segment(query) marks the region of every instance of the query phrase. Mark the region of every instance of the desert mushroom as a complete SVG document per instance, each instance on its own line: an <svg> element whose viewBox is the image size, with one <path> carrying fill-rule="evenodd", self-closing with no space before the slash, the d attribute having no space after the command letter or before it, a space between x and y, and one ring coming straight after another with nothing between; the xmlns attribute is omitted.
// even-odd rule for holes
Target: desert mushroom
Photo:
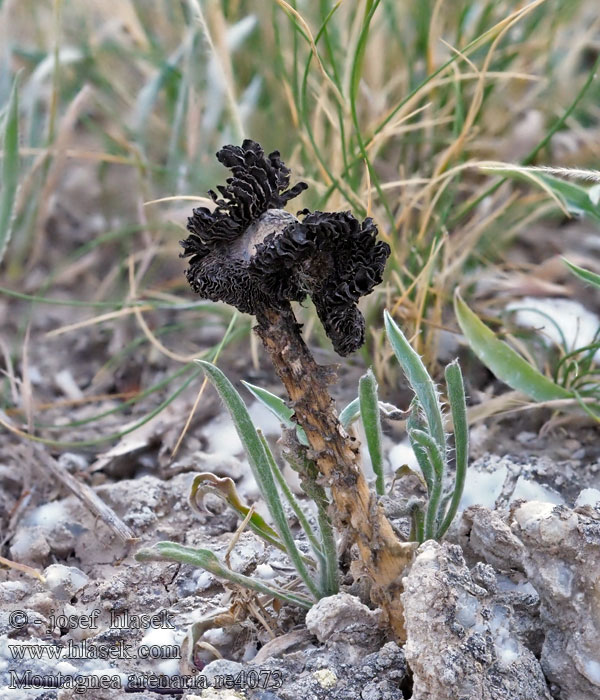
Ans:
<svg viewBox="0 0 600 700"><path fill-rule="evenodd" d="M390 249L387 243L376 240L377 229L370 217L361 223L349 212L334 213L301 211L302 221L283 210L284 205L308 187L302 181L289 189L290 172L276 151L267 156L256 142L246 139L241 147L228 145L216 154L220 162L232 170L233 176L227 180L227 185L218 187L222 199L213 190L209 193L216 204L214 212L205 207L196 208L188 221L189 238L182 242L185 257L191 257L187 275L191 288L202 297L231 304L241 311L255 315L259 321L266 309L284 309L293 301L301 302L311 296L319 317L338 354L345 356L359 348L364 342L364 319L357 306L359 298L368 294L380 283Z"/></svg>
<svg viewBox="0 0 600 700"><path fill-rule="evenodd" d="M217 188L221 196L209 191L217 207L212 211L205 207L195 209L188 221L189 237L182 242L183 256L190 258L186 274L191 287L203 298L229 303L241 311L255 315L258 333L288 394L296 422L303 428L310 444L310 455L331 492L334 504L333 522L357 544L363 566L372 580L371 597L387 614L389 624L397 640L404 637L403 612L400 598L402 573L412 558L413 545L401 544L361 472L358 443L343 430L327 387L336 379L332 369L318 365L303 341L290 301L302 302L310 296L336 352L346 356L364 344L365 322L356 302L381 282L390 247L377 239L377 229L370 217L360 222L349 212L299 212L300 220L281 208L307 187L301 182L289 188L290 172L276 151L267 156L258 143L246 139L241 147L229 145L219 151L216 158L233 172L226 185Z"/></svg>

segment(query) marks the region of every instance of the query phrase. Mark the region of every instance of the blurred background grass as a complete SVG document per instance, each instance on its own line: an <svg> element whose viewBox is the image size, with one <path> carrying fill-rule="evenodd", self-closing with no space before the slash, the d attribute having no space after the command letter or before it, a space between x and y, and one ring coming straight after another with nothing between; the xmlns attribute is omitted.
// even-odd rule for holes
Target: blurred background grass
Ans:
<svg viewBox="0 0 600 700"><path fill-rule="evenodd" d="M138 0L4 0L0 4L0 108L6 125L14 77L19 71L18 162L2 183L7 192L10 177L18 184L12 203L12 224L2 269L2 295L9 300L11 329L2 340L6 368L22 362L29 324L45 333L43 342L68 331L70 339L91 326L98 327L109 359L94 368L94 381L106 367L129 378L104 387L135 403L153 395L154 385L135 380L129 362L145 348L141 363L165 362L161 388L181 371L195 372L189 358L200 351L214 355L232 314L228 308L193 300L182 273L185 263L177 258L188 213L225 174L213 156L221 146L250 136L268 151L278 149L296 179L305 179L311 187L293 206L335 210L351 209L358 216L373 216L393 251L384 282L363 304L369 331L363 359L385 378L391 352L383 342L382 308L387 306L434 370L442 328L452 325L451 292L466 274L505 261L513 241L538 220L564 216L546 192L506 180L485 167L491 162L593 167L600 154L600 84L592 79L600 51L600 22L596 0L535 0L529 3L504 0L376 0L352 1ZM238 321L227 341L245 338L241 347L256 364L256 349L248 320ZM328 346L310 308L300 312L313 342ZM7 368L2 404L14 408L18 391Z"/></svg>

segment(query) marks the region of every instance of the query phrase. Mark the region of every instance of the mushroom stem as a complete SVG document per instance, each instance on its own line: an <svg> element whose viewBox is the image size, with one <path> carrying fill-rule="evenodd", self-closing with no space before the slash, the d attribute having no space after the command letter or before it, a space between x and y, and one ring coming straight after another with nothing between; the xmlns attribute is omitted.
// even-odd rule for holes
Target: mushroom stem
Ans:
<svg viewBox="0 0 600 700"><path fill-rule="evenodd" d="M288 394L298 423L305 431L313 452L312 457L330 489L335 506L334 519L341 532L347 532L357 545L362 563L372 580L371 597L373 603L381 607L388 619L388 623L397 641L405 641L403 606L400 599L403 572L412 560L414 544L399 541L375 496L369 488L361 468L358 442L347 435L339 422L334 402L326 387L337 379L332 369L316 363L301 336L300 327L289 304L280 309L267 309L258 314L256 331L261 339Z"/></svg>

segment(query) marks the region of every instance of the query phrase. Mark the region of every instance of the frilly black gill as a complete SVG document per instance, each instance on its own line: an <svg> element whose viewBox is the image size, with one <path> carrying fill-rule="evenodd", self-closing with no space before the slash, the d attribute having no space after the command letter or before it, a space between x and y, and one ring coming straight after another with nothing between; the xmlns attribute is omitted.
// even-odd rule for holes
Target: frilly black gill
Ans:
<svg viewBox="0 0 600 700"><path fill-rule="evenodd" d="M344 356L358 349L364 342L365 321L357 306L358 299L370 293L381 280L390 249L386 242L376 241L377 229L370 217L360 222L349 212L300 212L301 221L281 209L308 186L301 181L289 189L290 172L276 150L266 157L259 143L246 139L241 147L230 145L223 147L217 154L218 160L232 171L233 176L227 179L227 185L217 187L222 199L213 191L208 192L217 205L212 213L206 206L194 209L187 226L191 236L181 242L184 250L181 256L190 258L186 275L192 289L202 297L231 304L243 312L260 316L266 309L282 309L292 301L300 302L310 295L325 329L337 353Z"/></svg>

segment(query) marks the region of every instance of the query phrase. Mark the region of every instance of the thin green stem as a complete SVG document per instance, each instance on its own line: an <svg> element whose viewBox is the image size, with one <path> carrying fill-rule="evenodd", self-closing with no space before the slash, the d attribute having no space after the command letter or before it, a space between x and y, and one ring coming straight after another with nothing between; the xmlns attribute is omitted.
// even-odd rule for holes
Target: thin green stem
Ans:
<svg viewBox="0 0 600 700"><path fill-rule="evenodd" d="M418 504L414 504L411 514L412 522L411 532L408 540L421 543L425 540L424 531L424 515L421 508Z"/></svg>
<svg viewBox="0 0 600 700"><path fill-rule="evenodd" d="M42 444L64 448L82 448L95 446L105 442L118 440L128 434L133 432L150 421L176 399L190 384L195 379L200 375L201 370L197 369L192 374L183 384L164 401L142 419L125 430L90 440L67 442L43 438L32 435L26 435L27 439Z"/></svg>

